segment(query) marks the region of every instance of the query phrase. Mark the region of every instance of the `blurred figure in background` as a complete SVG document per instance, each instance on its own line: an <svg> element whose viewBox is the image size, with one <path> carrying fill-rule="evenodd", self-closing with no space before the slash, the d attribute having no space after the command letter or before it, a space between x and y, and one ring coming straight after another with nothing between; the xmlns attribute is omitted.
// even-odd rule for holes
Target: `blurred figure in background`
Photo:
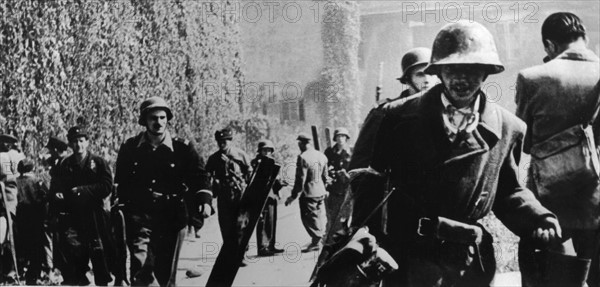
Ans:
<svg viewBox="0 0 600 287"><path fill-rule="evenodd" d="M55 258L56 267L61 270L65 285L86 285L90 283L86 275L89 269L88 265L91 259L95 286L105 286L112 281L108 266L111 252L109 214L104 208L104 199L111 194L113 185L112 174L106 160L89 152L89 136L85 128L80 126L76 126L69 129L68 134L68 142L74 153L61 162L52 178L51 189L51 196L62 203L59 213L57 228L58 235L56 248L60 250Z"/></svg>
<svg viewBox="0 0 600 287"><path fill-rule="evenodd" d="M314 148L311 143L311 139L306 133L300 133L297 138L299 148L301 153L297 158L295 182L290 196L285 201L286 206L290 204L300 195L299 203L302 222L307 232L311 238L311 242L301 251L306 252L317 251L322 245L322 237L324 237L326 216L324 206L324 202L327 192L325 186L328 177L327 172L327 157L322 153Z"/></svg>
<svg viewBox="0 0 600 287"><path fill-rule="evenodd" d="M231 240L237 240L233 235L237 228L237 224L239 207L242 195L250 179L252 172L249 156L242 150L231 145L233 134L231 130L226 128L215 132L215 137L219 150L214 153L209 157L206 165L206 169L211 175L213 179L213 187L214 195L217 199L217 208L219 225L224 242ZM247 265L243 261L242 266Z"/></svg>
<svg viewBox="0 0 600 287"><path fill-rule="evenodd" d="M279 192L285 184L277 177L271 191L270 191L263 210L259 218L256 229L257 243L257 252L258 256L270 256L279 253L281 253L285 250L276 248L277 207L280 197ZM261 140L258 144L257 156L250 162L253 169L257 168L262 158L272 158L275 150L274 144L269 140Z"/></svg>
<svg viewBox="0 0 600 287"><path fill-rule="evenodd" d="M27 269L25 276L27 285L42 285L49 284L48 280L48 276L51 270L47 263L45 247L46 241L46 230L45 225L48 214L48 190L40 178L37 177L34 172L34 162L27 158L20 161L17 168L20 175L16 179L18 190L17 220L18 232L17 248L19 255L23 260L24 266L20 266Z"/></svg>
<svg viewBox="0 0 600 287"><path fill-rule="evenodd" d="M348 130L343 127L339 127L334 132L333 138L336 143L332 147L328 147L324 153L328 160L328 171L331 182L327 187L329 194L325 200L325 204L327 217L327 221L326 234L332 234L343 228L351 214L351 207L350 200L346 206L345 201L349 188L349 179L347 171L352 153L352 148L347 144L350 137Z"/></svg>

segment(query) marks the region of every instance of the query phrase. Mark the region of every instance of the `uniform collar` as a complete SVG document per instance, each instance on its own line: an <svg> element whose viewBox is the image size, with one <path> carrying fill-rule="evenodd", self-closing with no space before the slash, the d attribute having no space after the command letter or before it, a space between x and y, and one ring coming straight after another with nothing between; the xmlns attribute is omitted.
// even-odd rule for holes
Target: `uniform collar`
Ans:
<svg viewBox="0 0 600 287"><path fill-rule="evenodd" d="M161 142L159 146L163 145L170 149L172 151L174 151L173 146L173 142L172 137L171 137L169 132L167 130L165 133L165 136L162 142ZM149 146L150 144L147 139L146 134L147 136L146 132L142 132L140 135L140 137L139 141L137 145L138 148L142 146L142 144L147 143Z"/></svg>

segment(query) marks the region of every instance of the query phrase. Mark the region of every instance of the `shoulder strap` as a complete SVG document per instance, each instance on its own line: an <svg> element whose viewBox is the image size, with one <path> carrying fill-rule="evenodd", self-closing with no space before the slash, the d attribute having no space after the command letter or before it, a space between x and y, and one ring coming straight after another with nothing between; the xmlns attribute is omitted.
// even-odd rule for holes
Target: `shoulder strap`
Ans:
<svg viewBox="0 0 600 287"><path fill-rule="evenodd" d="M597 84L595 86L592 92L592 93L596 95L597 97L595 105L595 108L591 118L588 124L593 126L595 122L600 111L600 79Z"/></svg>

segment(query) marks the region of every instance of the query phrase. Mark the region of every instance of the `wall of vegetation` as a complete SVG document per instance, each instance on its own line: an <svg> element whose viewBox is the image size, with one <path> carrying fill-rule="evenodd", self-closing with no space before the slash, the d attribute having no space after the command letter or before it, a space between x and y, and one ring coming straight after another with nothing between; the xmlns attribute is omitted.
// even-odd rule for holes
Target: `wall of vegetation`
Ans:
<svg viewBox="0 0 600 287"><path fill-rule="evenodd" d="M155 95L164 97L169 101L175 114L171 129L178 135L193 140L202 154L207 155L214 146L212 139L215 127L228 125L241 111L240 96L243 79L239 49L237 22L218 13L232 4L227 0L207 2L190 0L171 1L95 0L90 2L66 0L48 1L30 1L2 0L0 6L0 131L12 133L21 139L23 152L34 157L40 152L49 136L65 136L68 128L76 124L85 124L90 128L94 151L114 162L120 144L127 138L142 130L137 124L138 108L142 99Z"/></svg>
<svg viewBox="0 0 600 287"><path fill-rule="evenodd" d="M321 98L325 104L319 106L321 116L324 125L336 127L341 126L347 127L353 135L357 135L359 122L363 120L359 118L361 104L358 62L358 50L360 42L360 21L359 4L355 1L334 1L331 9L324 9L324 13L321 35L324 47L324 65L318 85L323 88Z"/></svg>

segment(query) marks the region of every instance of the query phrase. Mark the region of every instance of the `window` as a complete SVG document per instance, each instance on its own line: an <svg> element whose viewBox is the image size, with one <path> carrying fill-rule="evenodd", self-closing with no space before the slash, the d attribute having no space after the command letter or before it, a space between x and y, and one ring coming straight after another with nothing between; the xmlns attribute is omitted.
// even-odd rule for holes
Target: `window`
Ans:
<svg viewBox="0 0 600 287"><path fill-rule="evenodd" d="M290 121L305 121L305 113L304 102L305 101L301 100L296 101L282 102L281 109L281 122Z"/></svg>

